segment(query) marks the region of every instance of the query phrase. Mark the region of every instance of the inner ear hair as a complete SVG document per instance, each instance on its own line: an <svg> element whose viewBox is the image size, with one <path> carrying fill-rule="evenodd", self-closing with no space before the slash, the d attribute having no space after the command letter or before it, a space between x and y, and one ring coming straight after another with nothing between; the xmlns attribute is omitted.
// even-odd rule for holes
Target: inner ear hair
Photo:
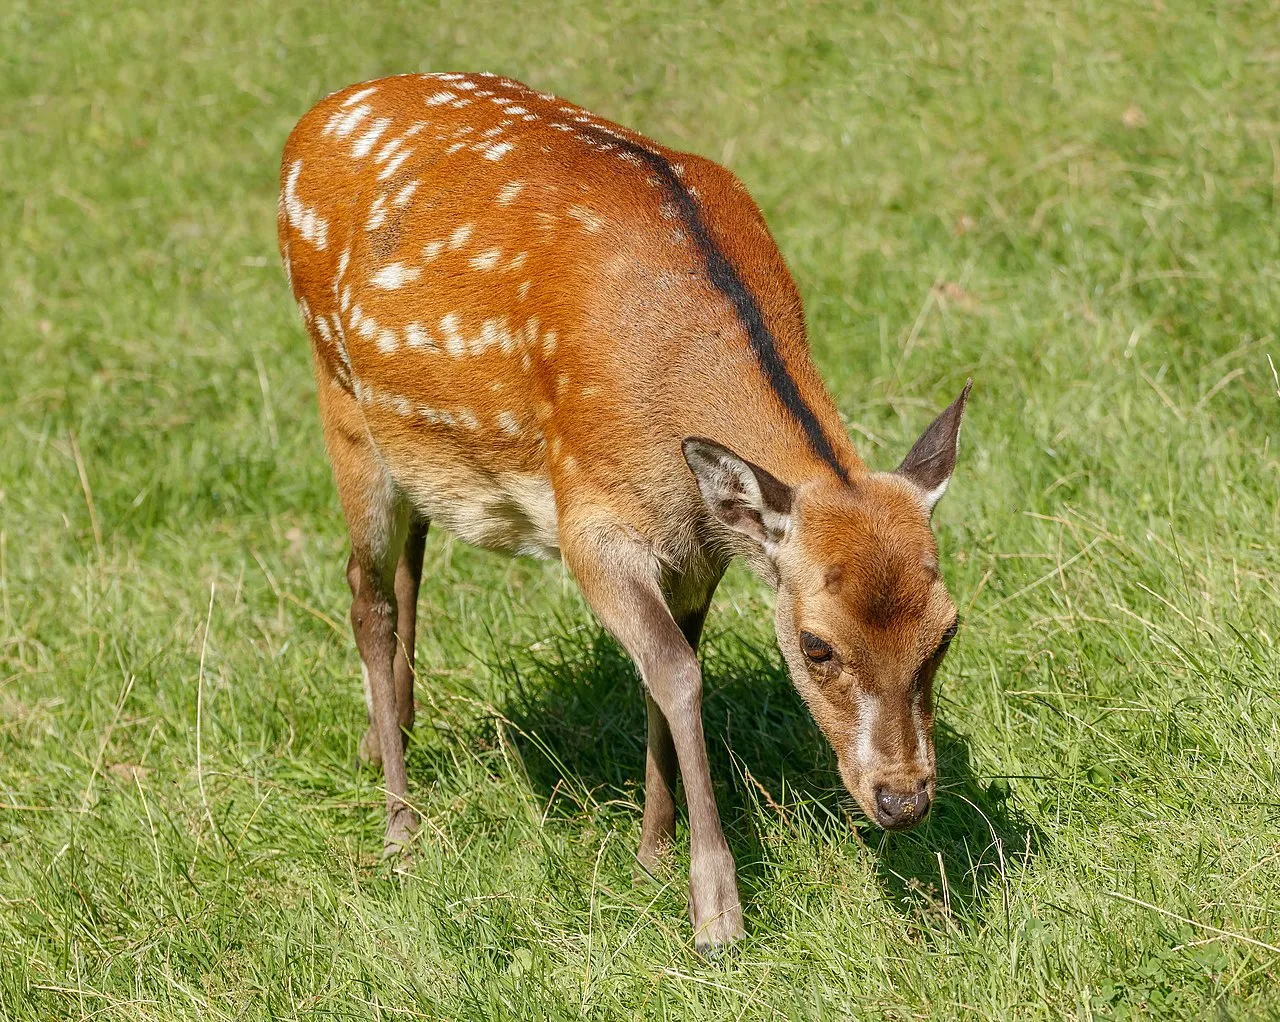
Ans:
<svg viewBox="0 0 1280 1022"><path fill-rule="evenodd" d="M748 461L722 445L705 437L687 437L681 444L685 459L696 480L705 505L713 516L729 529L749 537L767 547L778 542L786 530L793 503L792 489L763 468Z"/></svg>

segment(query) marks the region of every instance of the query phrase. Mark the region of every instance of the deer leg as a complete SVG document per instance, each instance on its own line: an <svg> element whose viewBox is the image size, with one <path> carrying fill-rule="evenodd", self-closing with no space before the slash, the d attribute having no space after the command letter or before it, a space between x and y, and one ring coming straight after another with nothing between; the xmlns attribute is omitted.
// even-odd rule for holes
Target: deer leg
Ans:
<svg viewBox="0 0 1280 1022"><path fill-rule="evenodd" d="M689 816L691 852L689 910L697 948L705 951L742 935L742 915L734 862L722 830L710 774L701 715L701 676L695 653L671 613L660 591L661 566L648 548L628 530L597 522L561 524L561 549L589 604L606 627L635 660L649 694L665 719L684 783Z"/></svg>
<svg viewBox="0 0 1280 1022"><path fill-rule="evenodd" d="M395 690L397 720L402 731L401 740L402 747L407 746L408 734L414 723L414 665L417 603L425 542L429 521L413 515L410 519L404 547L396 567L394 585L398 614L395 632L396 644L393 671ZM358 750L361 760L372 765L382 765L381 745L374 717L371 691L366 671L365 691L370 723L359 744ZM348 566L349 580L355 563L354 554Z"/></svg>
<svg viewBox="0 0 1280 1022"><path fill-rule="evenodd" d="M653 873L674 842L675 832L675 787L677 776L677 756L669 725L659 706L646 686L647 722L647 741L644 801L640 843L637 858L640 865L646 872ZM637 879L642 879L642 874L637 873Z"/></svg>
<svg viewBox="0 0 1280 1022"><path fill-rule="evenodd" d="M344 391L321 387L325 436L352 544L347 574L352 594L351 621L361 660L372 732L376 734L385 781L387 818L383 851L391 853L405 846L417 824L404 798L407 788L400 723L398 718L394 669L397 618L396 567L405 546L410 517L408 508L371 446L356 400Z"/></svg>
<svg viewBox="0 0 1280 1022"><path fill-rule="evenodd" d="M417 605L426 537L429 524L427 520L414 516L410 520L404 549L397 567L394 586L398 605L397 644L394 666L397 717L406 741L415 719L414 694L414 666Z"/></svg>
<svg viewBox="0 0 1280 1022"><path fill-rule="evenodd" d="M677 772L677 756L668 722L651 693L646 688L647 720L648 725L644 804L640 843L637 858L644 871L652 873L675 841L675 788ZM709 591L698 608L674 615L688 646L696 653L710 598Z"/></svg>

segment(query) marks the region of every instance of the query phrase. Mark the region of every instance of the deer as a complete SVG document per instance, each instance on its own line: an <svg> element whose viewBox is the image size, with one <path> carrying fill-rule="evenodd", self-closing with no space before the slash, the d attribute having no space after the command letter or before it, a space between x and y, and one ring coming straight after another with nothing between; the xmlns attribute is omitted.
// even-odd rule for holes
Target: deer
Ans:
<svg viewBox="0 0 1280 1022"><path fill-rule="evenodd" d="M385 854L404 853L418 822L407 800L405 747L413 722L416 607L429 524L485 549L562 560L592 612L638 668L648 710L638 865L653 873L675 847L677 775L683 782L689 837L688 911L697 950L710 953L745 934L735 863L723 831L705 746L698 644L713 593L733 557L741 557L776 594L775 634L792 683L832 747L844 786L871 820L887 830L907 829L924 819L935 796L933 679L957 627L957 612L941 574L931 517L952 476L970 380L892 471L873 471L859 458L811 358L801 297L759 208L733 172L701 156L673 150L552 94L491 73L439 72L371 80L333 93L301 117L283 149L277 235L286 275L310 340L323 433L351 543L347 577L369 723L358 753L382 771L386 797Z"/></svg>

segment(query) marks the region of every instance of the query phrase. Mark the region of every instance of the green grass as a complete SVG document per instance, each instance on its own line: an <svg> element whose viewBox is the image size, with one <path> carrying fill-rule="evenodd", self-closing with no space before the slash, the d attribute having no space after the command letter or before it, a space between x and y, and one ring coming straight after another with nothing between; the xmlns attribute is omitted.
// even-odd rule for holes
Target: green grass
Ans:
<svg viewBox="0 0 1280 1022"><path fill-rule="evenodd" d="M1280 396L1267 356L1280 360L1280 12L1267 3L877 4L549 3L140 4L12 0L0 10L0 218L4 364L0 385L0 1018L349 1019L1265 1018L1280 1016ZM352 764L364 714L344 580L345 534L321 444L305 341L274 253L275 172L286 131L326 91L386 72L497 69L734 167L762 205L805 295L819 363L868 461L889 468L968 375L976 380L956 479L936 518L946 573L966 620L940 681L941 794L927 827L888 838L862 824L780 664L764 587L736 569L716 596L704 649L707 726L726 829L740 866L749 936L718 961L693 953L678 861L665 883L632 886L643 760L643 707L637 681L558 567L500 559L431 534L421 608L419 724L409 758L410 794L425 818L420 854L399 872L380 864L380 781Z"/></svg>

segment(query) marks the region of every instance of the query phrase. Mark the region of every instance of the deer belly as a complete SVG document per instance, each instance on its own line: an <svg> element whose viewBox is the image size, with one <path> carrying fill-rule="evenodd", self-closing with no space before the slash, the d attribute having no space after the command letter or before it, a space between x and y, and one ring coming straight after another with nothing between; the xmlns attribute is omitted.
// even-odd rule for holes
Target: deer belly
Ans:
<svg viewBox="0 0 1280 1022"><path fill-rule="evenodd" d="M480 547L501 552L554 559L559 557L557 516L555 497L550 481L539 475L515 472L483 473L457 464L424 473L419 465L398 482L414 507L434 524L442 526L461 539Z"/></svg>

